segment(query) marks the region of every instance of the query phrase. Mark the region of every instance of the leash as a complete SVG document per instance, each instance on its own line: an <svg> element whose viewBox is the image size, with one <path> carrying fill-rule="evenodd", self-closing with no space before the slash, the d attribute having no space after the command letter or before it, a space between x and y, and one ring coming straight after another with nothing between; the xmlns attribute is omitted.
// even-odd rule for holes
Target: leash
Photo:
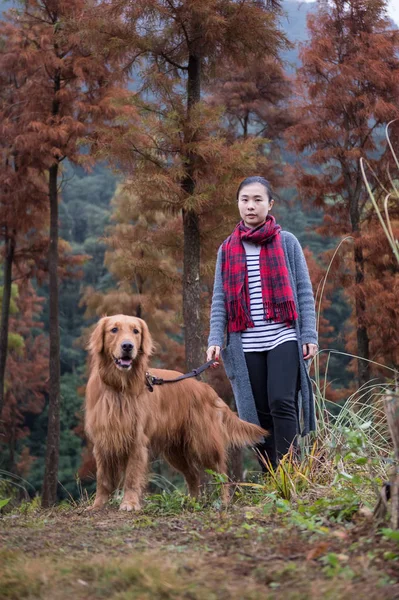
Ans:
<svg viewBox="0 0 399 600"><path fill-rule="evenodd" d="M211 360L196 369L194 369L188 373L174 379L166 380L152 375L148 372L146 372L145 377L145 383L151 393L154 389L153 385L160 385L177 382L185 379L195 377L199 375L207 369L216 362L213 358Z"/></svg>

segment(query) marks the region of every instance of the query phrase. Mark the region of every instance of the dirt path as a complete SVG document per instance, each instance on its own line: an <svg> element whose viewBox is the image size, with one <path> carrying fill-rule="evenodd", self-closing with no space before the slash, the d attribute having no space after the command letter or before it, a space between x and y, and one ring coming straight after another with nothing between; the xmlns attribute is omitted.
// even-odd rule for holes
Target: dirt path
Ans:
<svg viewBox="0 0 399 600"><path fill-rule="evenodd" d="M93 515L80 509L70 509L10 514L0 519L0 599L49 600L109 598L113 600L181 599L249 599L280 598L300 600L315 598L338 600L342 598L392 599L399 597L399 546L375 533L369 521L359 518L357 523L309 531L289 521L286 516L279 514L265 514L260 507L232 507L225 511L207 510L168 516L136 515L121 513L114 507Z"/></svg>

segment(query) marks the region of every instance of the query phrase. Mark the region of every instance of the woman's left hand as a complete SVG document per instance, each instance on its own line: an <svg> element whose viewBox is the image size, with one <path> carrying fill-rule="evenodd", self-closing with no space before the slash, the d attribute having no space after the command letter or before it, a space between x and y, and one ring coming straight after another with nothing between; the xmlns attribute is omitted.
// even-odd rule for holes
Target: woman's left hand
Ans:
<svg viewBox="0 0 399 600"><path fill-rule="evenodd" d="M312 343L307 343L309 344L303 344L303 355L305 360L312 358L315 356L318 350L318 346L317 345Z"/></svg>

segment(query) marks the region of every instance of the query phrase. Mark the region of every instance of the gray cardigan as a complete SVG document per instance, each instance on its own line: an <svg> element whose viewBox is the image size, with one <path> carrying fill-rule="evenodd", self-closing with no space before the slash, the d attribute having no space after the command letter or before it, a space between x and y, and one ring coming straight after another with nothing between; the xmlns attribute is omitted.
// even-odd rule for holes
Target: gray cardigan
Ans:
<svg viewBox="0 0 399 600"><path fill-rule="evenodd" d="M318 344L314 298L307 265L300 243L294 235L282 230L281 235L288 271L298 313L298 318L295 323L300 361L300 391L298 395L298 415L301 425L301 436L305 435L316 428L314 401L311 381L309 377L309 361L305 361L303 357L302 345L308 343ZM227 320L221 266L221 246L217 256L210 322L210 332L208 340L208 346L215 345L222 347L221 353L226 373L231 383L239 416L244 420L254 423L259 424L258 418L241 341L241 332L232 332L226 334L226 345L224 345Z"/></svg>

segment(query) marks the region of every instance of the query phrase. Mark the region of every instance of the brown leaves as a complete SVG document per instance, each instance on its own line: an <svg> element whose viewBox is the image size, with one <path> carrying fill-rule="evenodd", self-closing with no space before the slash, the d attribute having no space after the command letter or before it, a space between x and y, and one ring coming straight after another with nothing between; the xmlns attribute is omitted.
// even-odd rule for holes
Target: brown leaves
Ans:
<svg viewBox="0 0 399 600"><path fill-rule="evenodd" d="M320 542L317 544L308 552L306 556L306 560L309 561L317 559L324 555L328 552L329 547L329 543L327 542Z"/></svg>

